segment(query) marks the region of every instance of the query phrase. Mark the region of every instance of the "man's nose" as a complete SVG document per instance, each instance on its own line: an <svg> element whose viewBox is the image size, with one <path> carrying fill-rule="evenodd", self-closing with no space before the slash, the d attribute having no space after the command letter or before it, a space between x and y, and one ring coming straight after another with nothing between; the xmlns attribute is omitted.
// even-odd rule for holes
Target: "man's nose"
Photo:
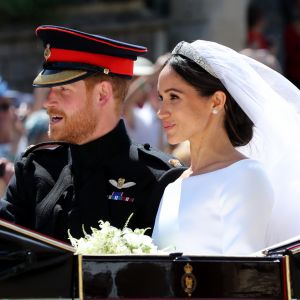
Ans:
<svg viewBox="0 0 300 300"><path fill-rule="evenodd" d="M47 96L46 96L43 104L44 108L49 108L47 107L55 106L57 103L58 102L55 90L54 88L50 88Z"/></svg>

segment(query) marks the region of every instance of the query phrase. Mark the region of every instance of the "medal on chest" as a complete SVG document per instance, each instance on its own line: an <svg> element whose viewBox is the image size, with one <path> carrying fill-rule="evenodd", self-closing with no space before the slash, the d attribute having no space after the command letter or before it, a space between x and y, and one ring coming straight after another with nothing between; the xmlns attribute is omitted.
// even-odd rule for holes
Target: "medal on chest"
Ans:
<svg viewBox="0 0 300 300"><path fill-rule="evenodd" d="M119 190L117 191L113 191L112 194L108 195L108 199L112 200L117 201L134 202L134 199L135 198L126 196L126 195L125 191L121 191L122 189L126 189L136 185L136 183L134 182L126 182L126 179L124 178L118 178L118 180L113 179L109 179L109 183L115 188Z"/></svg>

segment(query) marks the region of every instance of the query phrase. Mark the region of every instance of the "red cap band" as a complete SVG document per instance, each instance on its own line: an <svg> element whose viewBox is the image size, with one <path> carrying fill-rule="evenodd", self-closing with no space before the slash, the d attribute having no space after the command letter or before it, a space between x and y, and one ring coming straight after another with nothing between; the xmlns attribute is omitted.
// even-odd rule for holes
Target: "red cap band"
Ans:
<svg viewBox="0 0 300 300"><path fill-rule="evenodd" d="M110 72L113 73L132 76L133 74L133 69L134 61L129 59L119 57L100 54L89 53L80 51L61 49L55 48L51 48L51 54L47 60L47 62L73 62L84 63L92 65L95 65L100 67L109 69Z"/></svg>

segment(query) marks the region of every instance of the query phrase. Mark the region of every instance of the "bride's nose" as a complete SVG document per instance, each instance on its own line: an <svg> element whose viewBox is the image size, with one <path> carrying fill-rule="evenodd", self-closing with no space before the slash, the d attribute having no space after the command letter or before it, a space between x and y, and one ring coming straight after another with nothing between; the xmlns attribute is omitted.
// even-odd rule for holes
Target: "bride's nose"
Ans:
<svg viewBox="0 0 300 300"><path fill-rule="evenodd" d="M159 108L157 112L157 114L158 118L162 120L163 119L168 118L166 117L170 116L170 112L168 110L166 106L163 102L162 100L159 107Z"/></svg>

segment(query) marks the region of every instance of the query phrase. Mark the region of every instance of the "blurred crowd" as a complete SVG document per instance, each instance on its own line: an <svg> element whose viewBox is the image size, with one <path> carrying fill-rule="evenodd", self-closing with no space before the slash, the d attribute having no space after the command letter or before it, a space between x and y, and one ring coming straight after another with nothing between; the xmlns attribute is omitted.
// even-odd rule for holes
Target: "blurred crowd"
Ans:
<svg viewBox="0 0 300 300"><path fill-rule="evenodd" d="M270 28L275 31L270 20L266 6L262 5L263 3L259 1L250 1L247 11L247 33L246 37L245 48L242 53L251 57L265 64L281 73L300 89L300 4L300 0L287 0L282 2L281 16L277 16L277 19L282 19L281 26L283 28L277 28L277 34L270 34Z"/></svg>
<svg viewBox="0 0 300 300"><path fill-rule="evenodd" d="M5 188L14 171L14 161L28 146L42 142L47 141L48 116L43 107L43 102L49 92L47 88L33 90L32 94L27 94L11 90L6 81L0 78L0 197L4 192ZM134 67L134 78L129 88L124 111L124 118L128 133L135 142L143 144L147 143L166 152L171 153L183 163L188 166L190 162L188 141L173 147L168 144L160 122L156 114L159 106L159 101L157 93L157 81L160 70L170 55L170 53L164 53L154 63L147 58L138 58ZM298 87L300 87L300 0L294 0L290 8L290 13L286 19L283 30L282 46L284 50L284 61L278 59L278 45L267 36L266 29L268 22L265 12L257 3L250 1L247 13L247 32L245 38L245 47L240 52L271 67L285 76Z"/></svg>
<svg viewBox="0 0 300 300"><path fill-rule="evenodd" d="M3 195L5 188L14 172L14 161L25 151L28 146L42 142L47 140L48 120L48 116L45 110L42 108L43 102L48 93L47 89L35 89L32 94L24 93L10 89L8 83L0 77L0 196Z"/></svg>

